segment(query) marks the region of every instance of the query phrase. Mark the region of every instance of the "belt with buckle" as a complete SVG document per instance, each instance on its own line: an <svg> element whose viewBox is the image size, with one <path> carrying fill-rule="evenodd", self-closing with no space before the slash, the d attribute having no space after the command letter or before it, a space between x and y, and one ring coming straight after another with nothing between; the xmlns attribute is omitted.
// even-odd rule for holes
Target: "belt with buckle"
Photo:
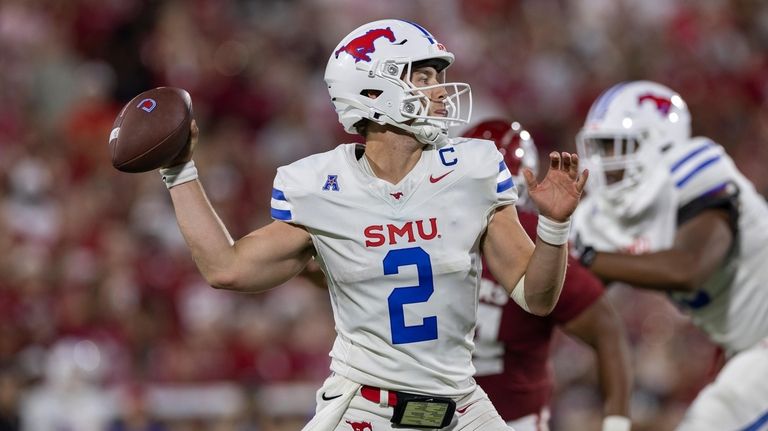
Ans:
<svg viewBox="0 0 768 431"><path fill-rule="evenodd" d="M396 406L398 401L397 392L393 391L386 391L379 388L368 386L361 386L361 396L367 400L376 403L381 404L381 395L382 391L388 392L387 397L387 406L394 407Z"/></svg>
<svg viewBox="0 0 768 431"><path fill-rule="evenodd" d="M383 406L393 407L394 411L391 420L393 424L410 427L436 429L442 428L450 424L453 418L456 407L455 401L450 398L415 394L396 391L388 391L375 387L364 385L360 391L362 397L367 400Z"/></svg>

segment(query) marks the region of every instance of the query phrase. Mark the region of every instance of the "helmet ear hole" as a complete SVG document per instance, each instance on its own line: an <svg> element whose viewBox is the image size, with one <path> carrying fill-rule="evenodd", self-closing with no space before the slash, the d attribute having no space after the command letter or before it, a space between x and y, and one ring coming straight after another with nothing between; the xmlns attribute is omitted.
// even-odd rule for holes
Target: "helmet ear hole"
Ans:
<svg viewBox="0 0 768 431"><path fill-rule="evenodd" d="M373 99L375 99L379 97L383 92L384 91L372 89L365 89L360 92L360 95Z"/></svg>

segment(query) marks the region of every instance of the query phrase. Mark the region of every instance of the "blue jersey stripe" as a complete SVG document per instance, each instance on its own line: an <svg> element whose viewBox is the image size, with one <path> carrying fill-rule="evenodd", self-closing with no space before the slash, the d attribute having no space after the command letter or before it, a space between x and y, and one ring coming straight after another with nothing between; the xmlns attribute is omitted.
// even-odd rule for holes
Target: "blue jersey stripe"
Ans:
<svg viewBox="0 0 768 431"><path fill-rule="evenodd" d="M672 165L671 172L673 173L677 170L684 164L697 155L701 153L711 147L713 145L708 142L707 143L697 148Z"/></svg>
<svg viewBox="0 0 768 431"><path fill-rule="evenodd" d="M425 28L414 22L409 21L405 20L401 20L412 25L419 29L428 39L431 44L434 44L435 42L432 36Z"/></svg>
<svg viewBox="0 0 768 431"><path fill-rule="evenodd" d="M497 193L500 193L505 191L511 188L514 184L512 178L510 178L497 184Z"/></svg>
<svg viewBox="0 0 768 431"><path fill-rule="evenodd" d="M682 300L680 302L691 309L696 310L703 308L711 303L711 298L709 294L705 291L698 291L696 295L692 299Z"/></svg>
<svg viewBox="0 0 768 431"><path fill-rule="evenodd" d="M501 161L499 164L499 172L502 172L507 169L507 166L504 161Z"/></svg>
<svg viewBox="0 0 768 431"><path fill-rule="evenodd" d="M718 193L726 188L730 182L725 182L720 184L701 194L700 197L703 197L709 195L713 195Z"/></svg>
<svg viewBox="0 0 768 431"><path fill-rule="evenodd" d="M276 219L279 220L284 221L288 221L292 219L292 215L290 210L283 210L272 208L271 209L271 216Z"/></svg>
<svg viewBox="0 0 768 431"><path fill-rule="evenodd" d="M287 201L283 191L279 190L280 189L273 188L272 191L272 198L277 200L286 201Z"/></svg>
<svg viewBox="0 0 768 431"><path fill-rule="evenodd" d="M741 431L759 431L762 426L766 424L768 424L768 412L766 412L753 423L749 425Z"/></svg>
<svg viewBox="0 0 768 431"><path fill-rule="evenodd" d="M721 154L716 156L708 159L703 162L694 169L684 177L676 182L676 187L680 188L690 180L701 171L721 159Z"/></svg>

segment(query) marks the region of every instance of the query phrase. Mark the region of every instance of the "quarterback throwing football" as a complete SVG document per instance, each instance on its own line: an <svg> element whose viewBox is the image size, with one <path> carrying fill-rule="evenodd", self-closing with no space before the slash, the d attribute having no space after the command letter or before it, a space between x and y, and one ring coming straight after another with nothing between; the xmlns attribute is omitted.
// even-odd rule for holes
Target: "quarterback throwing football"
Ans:
<svg viewBox="0 0 768 431"><path fill-rule="evenodd" d="M579 172L577 155L551 153L549 171L541 183L528 173L529 192L541 215L535 247L519 224L515 209L516 189L502 157L491 141L448 139L448 126L467 123L472 109L469 85L445 82L445 71L455 58L432 34L418 24L399 20L381 20L364 25L348 34L331 53L324 77L338 117L347 132L362 134L366 145L345 144L278 169L272 193L272 223L234 242L208 201L191 160L161 170L174 204L178 223L201 273L213 287L256 293L277 286L299 273L314 255L325 273L333 307L337 336L331 352L331 375L317 393L317 411L305 430L376 430L422 428L461 430L509 430L475 380L471 361L482 252L493 274L519 304L534 314L549 314L558 300L565 271L570 217L579 200L587 175Z"/></svg>

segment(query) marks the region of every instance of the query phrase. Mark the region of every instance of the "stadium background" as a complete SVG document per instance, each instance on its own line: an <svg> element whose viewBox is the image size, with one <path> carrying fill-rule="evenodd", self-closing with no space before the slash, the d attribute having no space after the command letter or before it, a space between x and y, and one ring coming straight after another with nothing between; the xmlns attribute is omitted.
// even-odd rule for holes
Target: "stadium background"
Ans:
<svg viewBox="0 0 768 431"><path fill-rule="evenodd" d="M178 232L165 188L156 173L129 175L116 172L108 162L107 139L116 112L132 96L153 86L168 85L189 89L202 135L196 159L213 204L236 238L268 222L271 182L277 166L352 139L340 130L321 77L333 45L350 30L372 19L395 17L416 21L432 31L458 58L448 78L471 83L475 100L475 122L496 114L521 122L531 131L540 150L574 149L573 139L591 102L601 90L621 80L649 78L679 90L692 111L694 133L708 135L723 144L762 193L768 192L768 103L768 3L757 0L592 0L574 1L438 0L374 2L350 0L269 1L3 0L0 6L0 430L11 430L20 417L30 430L121 430L113 419L156 418L163 423L145 430L193 431L298 430L312 410L314 390L326 375L333 327L326 293L299 279L265 294L248 296L208 289L196 270ZM711 376L716 350L662 296L616 287L609 293L624 317L631 338L636 379L632 408L635 431L670 431L692 398ZM554 346L557 378L554 431L599 429L600 399L590 350L561 337ZM48 417L58 428L31 421Z"/></svg>

